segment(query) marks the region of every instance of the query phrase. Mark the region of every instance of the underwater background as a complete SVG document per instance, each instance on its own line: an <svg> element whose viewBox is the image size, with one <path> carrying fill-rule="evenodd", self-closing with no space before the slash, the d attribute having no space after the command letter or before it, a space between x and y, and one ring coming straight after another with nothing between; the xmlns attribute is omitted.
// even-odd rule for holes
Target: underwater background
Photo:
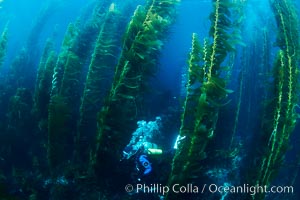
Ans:
<svg viewBox="0 0 300 200"><path fill-rule="evenodd" d="M172 199L239 200L300 200L300 153L299 96L300 92L299 73L300 44L299 29L299 14L300 2L291 0L75 0L0 0L0 200L141 200Z"/></svg>

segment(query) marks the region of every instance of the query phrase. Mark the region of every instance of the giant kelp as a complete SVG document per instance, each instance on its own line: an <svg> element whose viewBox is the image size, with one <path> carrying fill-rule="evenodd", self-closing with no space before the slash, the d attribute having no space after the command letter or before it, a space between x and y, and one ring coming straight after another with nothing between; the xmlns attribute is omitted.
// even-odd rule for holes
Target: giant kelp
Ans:
<svg viewBox="0 0 300 200"><path fill-rule="evenodd" d="M95 164L96 172L99 176L99 180L104 187L111 186L111 181L107 175L106 171L109 170L114 172L118 172L118 163L124 147L128 141L135 126L136 120L141 108L139 107L142 103L143 97L143 89L147 83L149 78L156 70L158 54L161 50L167 29L173 21L175 6L178 2L174 0L161 1L163 0L150 0L145 8L138 6L126 30L122 47L122 52L116 67L113 83L110 92L98 117L98 131L97 150L95 158Z"/></svg>
<svg viewBox="0 0 300 200"><path fill-rule="evenodd" d="M40 42L41 35L46 27L48 21L55 12L55 9L57 9L57 6L54 1L49 3L46 3L39 12L39 13L33 25L30 30L26 45L25 47L28 55L28 59L26 63L27 67L33 67L36 63L35 58L39 56L40 56L39 51L35 50L38 49Z"/></svg>
<svg viewBox="0 0 300 200"><path fill-rule="evenodd" d="M189 58L189 70L188 91L185 103L179 137L181 140L173 160L172 169L169 182L170 186L176 183L184 184L188 183L194 178L196 178L201 170L200 161L206 158L206 147L209 141L214 135L218 118L219 107L231 91L226 89L226 80L222 76L222 64L229 52L234 51L234 46L230 42L231 37L229 33L233 23L230 19L230 8L234 5L227 1L218 0L214 2L214 8L210 17L211 21L210 35L213 41L205 40L204 46L201 54L198 42L194 34L193 36L192 49ZM195 104L194 112L190 112L188 104ZM186 122L191 120L192 125L187 129ZM172 199L174 194L169 193L166 199ZM199 87L195 92L191 93L195 86ZM192 99L191 94L196 94ZM190 118L189 115L195 115Z"/></svg>
<svg viewBox="0 0 300 200"><path fill-rule="evenodd" d="M286 151L289 147L289 139L295 127L297 118L298 116L295 109L298 102L298 90L299 84L298 80L299 72L298 66L299 62L299 52L300 48L299 44L298 19L294 5L291 0L283 1L273 0L275 1L270 1L272 9L274 13L278 28L277 42L276 43L280 49L277 54L274 64L273 77L274 75L273 88L273 97L271 102L266 107L267 110L263 125L261 140L265 148L266 148L261 155L259 165L256 169L258 174L254 184L269 185L277 174L280 166L282 165ZM253 198L256 199L264 199L265 193L260 193Z"/></svg>
<svg viewBox="0 0 300 200"><path fill-rule="evenodd" d="M185 100L184 104L184 108L181 119L181 123L179 139L180 143L177 145L181 147L177 150L173 161L172 170L172 175L171 182L176 180L177 182L181 179L180 177L184 178L188 174L183 174L182 169L182 165L178 165L179 162L184 163L189 151L189 147L190 139L193 135L194 131L195 121L197 116L190 113L194 113L195 109L198 105L197 99L201 94L201 87L203 84L205 72L205 68L200 66L201 62L207 55L205 51L202 55L203 50L198 39L196 34L194 33L192 37L192 48L189 56L188 65L188 74L187 91ZM207 44L207 39L205 42L205 47Z"/></svg>
<svg viewBox="0 0 300 200"><path fill-rule="evenodd" d="M65 98L60 95L60 90L62 82L62 78L65 70L64 66L66 65L69 53L69 45L71 45L74 39L77 34L76 26L74 24L70 24L65 35L62 45L60 54L59 54L55 65L53 71L50 95L47 124L48 126L48 143L47 147L48 161L49 165L52 170L56 168L65 158L66 154L59 153L60 157L55 157L57 151L58 152L63 151L63 142L68 138L67 136L71 137L69 128L66 123L69 118L71 113L67 107Z"/></svg>
<svg viewBox="0 0 300 200"><path fill-rule="evenodd" d="M8 99L6 91L8 91L7 90L4 83L0 83L0 107L1 111L0 118L2 122L1 124L0 122L0 132L3 131L5 124L5 120L2 120L6 118L5 115L7 108ZM0 40L0 71L1 71L3 63L5 59L7 46L8 38L8 25L6 25L1 35Z"/></svg>
<svg viewBox="0 0 300 200"><path fill-rule="evenodd" d="M0 67L2 66L6 52L7 43L8 37L8 29L7 25L6 25L1 35L0 40Z"/></svg>
<svg viewBox="0 0 300 200"><path fill-rule="evenodd" d="M48 19L50 19L50 17L53 13L54 8L54 4L47 4L40 11L38 16L35 20L32 27L31 27L29 35L25 44L20 50L17 50L17 55L14 60L13 60L9 70L9 74L7 78L7 82L6 84L10 86L14 91L19 87L31 88L32 90L34 87L34 81L33 81L36 77L36 73L34 73L36 70L36 65L38 65L38 61L34 58L40 57L39 56L40 51L36 50L39 48L40 40L40 35L42 34Z"/></svg>
<svg viewBox="0 0 300 200"><path fill-rule="evenodd" d="M33 98L34 102L32 110L33 118L34 118L35 126L34 132L36 132L36 140L40 141L43 145L47 144L47 135L48 123L47 125L48 119L48 108L50 100L50 96L52 84L52 79L54 70L53 70L57 60L56 52L53 50L52 41L53 40L49 39L45 46L42 57L41 57L37 75L36 84ZM44 162L45 152L44 148L39 152L43 152L43 155L38 157L39 162ZM36 148L39 148L39 145L36 145ZM40 155L42 153L36 153Z"/></svg>
<svg viewBox="0 0 300 200"><path fill-rule="evenodd" d="M107 12L103 23L100 29L92 57L90 62L84 90L80 107L80 117L78 126L77 145L77 156L80 156L80 160L87 163L89 158L89 151L95 148L96 125L97 125L96 121L97 113L101 106L104 95L106 92L113 74L114 68L117 62L118 53L118 46L121 40L120 33L121 24L124 23L124 18L119 11L114 8L115 4L113 2Z"/></svg>
<svg viewBox="0 0 300 200"><path fill-rule="evenodd" d="M78 33L77 27L76 24L72 23L69 24L62 43L61 48L56 64L54 68L54 72L53 76L51 92L51 96L58 94L61 85L62 77L64 73L64 67L66 63L67 57L69 51L69 47L71 46L74 41L75 37L77 37Z"/></svg>
<svg viewBox="0 0 300 200"><path fill-rule="evenodd" d="M51 171L54 176L58 166L62 165L64 160L69 157L68 152L65 151L65 148L70 148L65 143L70 140L71 134L71 130L68 121L70 121L71 116L71 112L69 107L68 107L66 99L64 97L57 95L51 97L49 104L48 125L48 137L47 152L48 164Z"/></svg>
<svg viewBox="0 0 300 200"><path fill-rule="evenodd" d="M74 141L77 126L76 126L79 113L80 98L82 93L83 86L82 81L83 68L88 58L94 42L96 38L98 31L97 27L103 23L105 15L103 15L103 11L107 11L109 6L109 1L100 1L96 7L90 20L82 25L80 19L78 20L76 24L70 24L64 39L63 43L54 71L51 92L51 96L49 108L48 125L48 156L50 165L52 170L59 167L59 165L63 165L66 161L71 159L73 155ZM60 157L50 156L58 154L62 155ZM61 108L62 113L59 113L60 109Z"/></svg>
<svg viewBox="0 0 300 200"><path fill-rule="evenodd" d="M54 67L56 64L56 60L57 60L55 51L53 51L53 42L50 38L46 44L41 58L40 61L37 74L35 90L34 95L34 103L33 112L36 116L36 118L40 120L40 122L46 119L47 119L48 113L48 103L50 99L50 95L52 84L52 79Z"/></svg>
<svg viewBox="0 0 300 200"><path fill-rule="evenodd" d="M26 166L31 166L32 162L32 157L24 150L32 151L36 142L32 139L35 138L35 134L36 133L32 132L34 123L32 120L31 110L33 102L31 93L29 89L23 88L18 88L16 92L9 100L6 129L5 133L7 138L4 140L13 142L15 146L11 147L9 145L11 144L3 144L4 149L10 149L9 154L7 152L2 156L7 156L9 155L15 157L21 156L22 158L13 164L15 168L20 169L24 168ZM7 163L12 167L11 163Z"/></svg>

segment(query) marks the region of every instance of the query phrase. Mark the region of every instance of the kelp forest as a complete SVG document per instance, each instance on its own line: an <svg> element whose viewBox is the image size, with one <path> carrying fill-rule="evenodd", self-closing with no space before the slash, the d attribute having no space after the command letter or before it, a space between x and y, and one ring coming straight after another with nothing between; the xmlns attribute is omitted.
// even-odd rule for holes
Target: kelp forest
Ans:
<svg viewBox="0 0 300 200"><path fill-rule="evenodd" d="M299 81L300 35L299 12L300 4L293 0L130 0L119 1L104 0L65 2L50 0L40 3L12 3L7 0L0 1L0 200L159 200L296 200L300 199L300 148L299 103L300 85ZM28 15L21 20L23 11Z"/></svg>

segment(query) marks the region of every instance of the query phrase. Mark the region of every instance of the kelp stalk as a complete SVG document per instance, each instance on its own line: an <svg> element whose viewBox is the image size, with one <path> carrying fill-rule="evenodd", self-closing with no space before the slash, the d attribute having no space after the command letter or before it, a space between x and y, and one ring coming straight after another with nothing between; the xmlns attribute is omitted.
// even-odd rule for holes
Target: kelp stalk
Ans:
<svg viewBox="0 0 300 200"><path fill-rule="evenodd" d="M66 162L74 161L74 153L75 141L77 130L77 124L79 113L80 101L83 86L82 82L84 71L83 69L92 49L94 43L100 30L98 29L104 21L106 11L108 10L111 0L107 0L103 1L99 1L88 21L78 19L78 23L69 26L63 43L62 50L58 58L58 61L54 71L51 99L49 107L48 128L49 141L48 142L48 149L49 161L52 172L56 169L60 169L60 166L64 166ZM61 156L54 157L55 154L59 154ZM55 159L52 162L51 159ZM83 24L79 22L84 22Z"/></svg>
<svg viewBox="0 0 300 200"><path fill-rule="evenodd" d="M118 51L118 45L121 39L119 32L121 23L124 23L118 10L113 10L112 5L109 8L99 33L90 63L80 108L80 117L78 126L77 145L77 153L76 154L80 162L88 163L89 155L90 151L95 149L96 125L97 113L102 103L104 95L111 82L109 79L113 76L114 67L117 63Z"/></svg>
<svg viewBox="0 0 300 200"><path fill-rule="evenodd" d="M172 0L153 0L148 2L146 11L140 5L136 10L126 30L120 58L116 67L114 79L110 92L98 117L98 133L97 146L95 158L95 169L103 188L111 187L113 183L108 181L112 181L107 173L108 170L121 175L118 163L122 155L122 151L129 140L134 129L140 109L138 106L142 104L143 96L143 89L147 83L149 76L155 74L157 62L157 57L162 47L166 32L173 20L176 5L178 1Z"/></svg>
<svg viewBox="0 0 300 200"><path fill-rule="evenodd" d="M299 34L297 29L298 25L297 17L294 5L291 0L278 1L280 0L269 1L274 13L278 28L277 43L280 49L278 53L274 66L274 89L273 91L274 97L272 101L267 107L268 110L273 110L266 117L265 122L263 125L263 137L268 139L263 141L268 150L261 157L258 176L256 180L256 184L263 185L270 185L271 181L275 178L284 159L285 154L289 146L289 139L295 127L297 118L297 114L295 110L298 102L299 84L298 79L299 71L298 67L299 61L299 52L300 48L299 44ZM258 200L264 199L265 194L259 194L252 198Z"/></svg>
<svg viewBox="0 0 300 200"><path fill-rule="evenodd" d="M4 29L4 30L1 35L0 40L0 70L2 65L3 64L4 58L6 54L7 43L8 39L8 24L7 24Z"/></svg>
<svg viewBox="0 0 300 200"><path fill-rule="evenodd" d="M230 14L231 2L226 0L224 1L218 0L214 2L214 9L210 18L212 23L210 31L210 35L213 40L211 45L207 39L205 41L202 55L200 53L195 34L193 35L192 50L189 59L189 78L188 91L195 87L197 84L198 88L193 98L191 98L191 93L188 92L185 102L196 105L194 112L187 112L189 109L188 104L185 103L179 136L182 140L179 145L173 160L171 175L169 181L170 186L176 183L182 184L186 184L198 177L201 170L200 161L206 158L206 146L214 134L218 117L219 108L223 101L231 91L224 88L226 84L225 79L221 77L221 66L229 52L233 51L234 47L229 43L229 39L232 39L228 33L231 27ZM168 193L167 199L179 198L180 199L187 199L184 195L176 195L176 198L173 193ZM188 131L184 130L186 121L193 123ZM199 55L203 59L201 64L199 59Z"/></svg>

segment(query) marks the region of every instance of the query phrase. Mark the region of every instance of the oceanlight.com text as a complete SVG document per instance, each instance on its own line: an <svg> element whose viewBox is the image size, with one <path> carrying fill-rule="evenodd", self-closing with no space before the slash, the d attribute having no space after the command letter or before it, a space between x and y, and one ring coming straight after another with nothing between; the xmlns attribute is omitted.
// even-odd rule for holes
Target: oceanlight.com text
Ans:
<svg viewBox="0 0 300 200"><path fill-rule="evenodd" d="M267 186L253 185L245 184L237 186L231 185L225 182L223 185L211 184L205 184L201 185L189 184L184 185L176 184L170 186L157 183L152 184L135 184L137 185L127 184L125 187L125 191L129 193L133 192L136 193L152 194L154 193L164 195L170 192L174 193L183 194L202 194L206 192L213 193L219 193L223 195L226 194L247 194L254 195L260 193L267 193L265 194L271 193L276 194L276 193L280 194L284 193L289 194L293 194L294 190L293 186Z"/></svg>
<svg viewBox="0 0 300 200"><path fill-rule="evenodd" d="M264 186L257 185L251 186L248 184L244 184L239 186L235 186L227 184L226 184L219 186L215 184L211 184L209 185L208 186L208 191L211 193L223 193L242 194L247 194L254 195L260 193L264 193L269 194L267 193L272 193L276 194L277 193L279 194L284 193L288 193L292 194L294 190L293 191L293 186L268 186L264 185ZM205 183L204 186L206 185Z"/></svg>

